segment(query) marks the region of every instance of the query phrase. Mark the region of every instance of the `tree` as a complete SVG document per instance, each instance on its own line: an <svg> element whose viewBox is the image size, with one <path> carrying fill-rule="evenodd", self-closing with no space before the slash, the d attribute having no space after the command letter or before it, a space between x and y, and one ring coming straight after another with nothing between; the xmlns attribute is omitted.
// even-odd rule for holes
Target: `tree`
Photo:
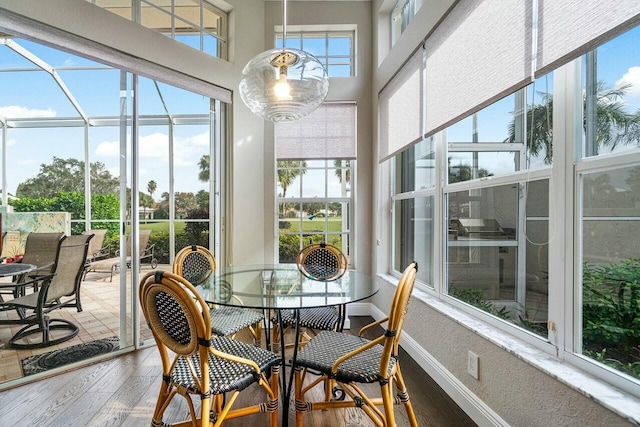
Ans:
<svg viewBox="0 0 640 427"><path fill-rule="evenodd" d="M288 188L298 176L305 174L307 165L306 161L298 162L300 161L277 161L278 173L278 182L284 191L280 197L285 198L286 196L286 192Z"/></svg>
<svg viewBox="0 0 640 427"><path fill-rule="evenodd" d="M614 149L620 144L627 145L640 143L640 110L635 114L626 113L623 99L631 85L624 85L618 88L607 88L604 82L598 82L596 92L596 147L604 146ZM545 164L551 164L553 155L553 102L552 95L546 94L541 94L542 102L531 106L527 109L526 145L530 155L537 156L544 150L545 154L544 160ZM509 126L509 136L504 142L516 143L515 126L515 117ZM583 126L586 131L587 118L585 114ZM586 103L586 95L583 102Z"/></svg>
<svg viewBox="0 0 640 427"><path fill-rule="evenodd" d="M457 166L450 166L451 158L449 158L449 168L448 166L449 174L449 184L460 182L468 181L472 179L493 176L493 174L489 173L487 169L482 168L478 169L477 177L474 177L473 172L471 166L464 164Z"/></svg>
<svg viewBox="0 0 640 427"><path fill-rule="evenodd" d="M150 196L153 198L153 194L157 189L157 185L156 181L152 180L151 179L148 183L147 188L148 191Z"/></svg>
<svg viewBox="0 0 640 427"><path fill-rule="evenodd" d="M85 185L85 166L84 162L73 158L65 159L54 157L51 164L41 164L39 173L34 177L28 179L24 182L19 184L16 193L17 197L25 197L36 198L41 197L52 198L61 192L79 192L84 193ZM106 170L104 164L100 162L90 163L91 193L96 195L117 194L119 189L119 179Z"/></svg>
<svg viewBox="0 0 640 427"><path fill-rule="evenodd" d="M209 208L209 199L210 195L208 191L203 190L199 190L196 194L197 203L199 208L208 210Z"/></svg>
<svg viewBox="0 0 640 427"><path fill-rule="evenodd" d="M205 182L209 181L210 175L210 156L208 155L203 155L199 161L198 164L200 171L198 175L198 179L203 182Z"/></svg>

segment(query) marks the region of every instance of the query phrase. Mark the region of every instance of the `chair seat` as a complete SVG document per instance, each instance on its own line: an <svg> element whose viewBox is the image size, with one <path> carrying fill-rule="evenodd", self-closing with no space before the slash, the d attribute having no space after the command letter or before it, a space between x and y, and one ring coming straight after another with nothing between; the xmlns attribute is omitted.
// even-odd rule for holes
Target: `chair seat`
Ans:
<svg viewBox="0 0 640 427"><path fill-rule="evenodd" d="M210 370L210 390L214 395L236 390L241 391L256 381L255 371L250 366L240 363L231 361L209 354ZM212 341L212 347L222 352L252 360L264 371L268 371L271 367L281 363L281 357L271 352L236 340L224 337L215 337ZM198 389L185 357L180 357L171 373L171 383L175 386L184 387L193 393L198 393ZM200 370L198 353L188 357L199 376Z"/></svg>
<svg viewBox="0 0 640 427"><path fill-rule="evenodd" d="M339 332L323 331L310 340L298 353L296 365L318 371L329 376L332 367L337 359L369 342L369 340L361 337ZM340 382L348 382L371 383L381 380L379 373L381 356L383 348L380 344L362 352L347 360L339 366L335 379ZM389 372L392 372L396 360L392 357L389 364Z"/></svg>
<svg viewBox="0 0 640 427"><path fill-rule="evenodd" d="M319 307L315 308L307 308L299 310L299 325L302 327L321 330L335 330L340 318L338 310L334 307ZM294 326L296 319L294 310L281 310L281 317L283 326Z"/></svg>
<svg viewBox="0 0 640 427"><path fill-rule="evenodd" d="M264 314L253 310L238 307L224 306L223 307L215 308L210 310L210 314L212 326L212 334L220 336L227 336L232 335L243 329L262 321L264 318Z"/></svg>

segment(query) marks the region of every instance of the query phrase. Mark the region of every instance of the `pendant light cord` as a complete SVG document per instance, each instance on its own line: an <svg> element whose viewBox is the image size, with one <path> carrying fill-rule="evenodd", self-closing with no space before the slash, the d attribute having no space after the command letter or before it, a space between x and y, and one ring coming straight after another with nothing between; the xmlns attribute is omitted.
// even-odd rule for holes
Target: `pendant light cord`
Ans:
<svg viewBox="0 0 640 427"><path fill-rule="evenodd" d="M283 53L286 49L286 35L287 11L287 0L283 0Z"/></svg>

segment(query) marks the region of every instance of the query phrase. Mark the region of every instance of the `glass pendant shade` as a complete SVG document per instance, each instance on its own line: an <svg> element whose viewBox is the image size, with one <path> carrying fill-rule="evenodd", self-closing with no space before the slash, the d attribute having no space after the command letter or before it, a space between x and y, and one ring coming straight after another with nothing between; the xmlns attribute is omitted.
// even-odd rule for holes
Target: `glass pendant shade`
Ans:
<svg viewBox="0 0 640 427"><path fill-rule="evenodd" d="M273 122L297 120L309 114L322 104L328 92L329 82L326 70L320 61L312 55L301 50L289 48L275 48L261 53L252 59L243 69L243 77L239 86L240 96L249 109L255 114Z"/></svg>

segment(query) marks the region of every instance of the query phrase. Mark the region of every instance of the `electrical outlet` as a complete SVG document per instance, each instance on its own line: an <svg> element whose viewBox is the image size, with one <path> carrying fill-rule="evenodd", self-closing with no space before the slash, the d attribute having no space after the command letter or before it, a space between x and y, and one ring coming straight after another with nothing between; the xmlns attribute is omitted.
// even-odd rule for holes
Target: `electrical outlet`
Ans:
<svg viewBox="0 0 640 427"><path fill-rule="evenodd" d="M468 364L467 369L468 373L476 379L479 379L479 359L478 355L471 351L468 351Z"/></svg>

